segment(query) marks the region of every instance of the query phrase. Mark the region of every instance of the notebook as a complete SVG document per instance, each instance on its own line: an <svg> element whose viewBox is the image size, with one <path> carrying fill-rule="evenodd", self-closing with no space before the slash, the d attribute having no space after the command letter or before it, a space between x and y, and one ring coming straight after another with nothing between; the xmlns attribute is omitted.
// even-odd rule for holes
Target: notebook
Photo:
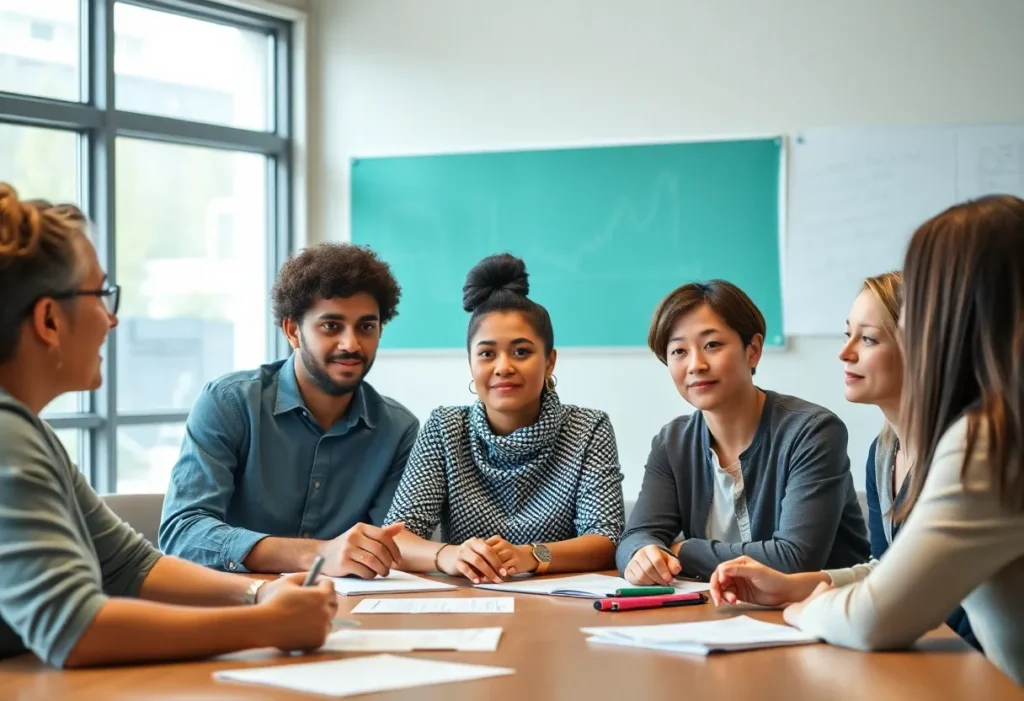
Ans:
<svg viewBox="0 0 1024 701"><path fill-rule="evenodd" d="M478 588L513 593L551 595L595 599L600 599L614 594L615 590L635 587L623 578L597 574L587 574L574 576L555 578L534 578L497 584L483 583L474 586ZM676 593L689 593L709 590L709 584L700 582L691 582L676 580L672 586L676 589Z"/></svg>
<svg viewBox="0 0 1024 701"><path fill-rule="evenodd" d="M816 643L818 639L790 626L770 623L745 616L738 616L720 620L644 626L592 627L580 629L589 635L588 642L706 655L716 651L734 651Z"/></svg>
<svg viewBox="0 0 1024 701"><path fill-rule="evenodd" d="M437 661L383 654L322 662L236 669L220 671L213 674L215 679L282 688L309 693L341 697L514 674L513 669Z"/></svg>

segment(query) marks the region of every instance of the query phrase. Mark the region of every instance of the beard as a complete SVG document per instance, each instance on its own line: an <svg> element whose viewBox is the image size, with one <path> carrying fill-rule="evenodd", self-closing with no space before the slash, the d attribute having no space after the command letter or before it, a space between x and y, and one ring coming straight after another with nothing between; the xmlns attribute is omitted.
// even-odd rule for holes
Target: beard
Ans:
<svg viewBox="0 0 1024 701"><path fill-rule="evenodd" d="M310 351L303 337L300 347L300 358L307 373L314 381L319 389L330 396L340 397L354 392L362 382L372 366L374 358L368 359L360 353L348 353L342 352L329 354L321 363ZM328 363L342 360L359 360L363 363L362 371L357 378L350 381L339 381L332 378L327 368Z"/></svg>

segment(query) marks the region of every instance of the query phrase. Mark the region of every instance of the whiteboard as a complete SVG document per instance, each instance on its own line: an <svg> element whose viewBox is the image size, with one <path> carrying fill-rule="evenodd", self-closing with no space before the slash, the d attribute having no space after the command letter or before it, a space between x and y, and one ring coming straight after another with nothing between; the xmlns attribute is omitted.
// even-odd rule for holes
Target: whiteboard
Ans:
<svg viewBox="0 0 1024 701"><path fill-rule="evenodd" d="M842 334L847 312L865 277L901 267L905 247L914 230L926 219L965 199L998 192L1024 197L1024 125L984 125L959 127L911 127L819 128L798 133L792 141L784 270L784 330L791 335Z"/></svg>
<svg viewBox="0 0 1024 701"><path fill-rule="evenodd" d="M957 153L957 199L961 201L996 192L1010 194L1024 198L1024 125L1010 126L982 126L961 128L956 131Z"/></svg>

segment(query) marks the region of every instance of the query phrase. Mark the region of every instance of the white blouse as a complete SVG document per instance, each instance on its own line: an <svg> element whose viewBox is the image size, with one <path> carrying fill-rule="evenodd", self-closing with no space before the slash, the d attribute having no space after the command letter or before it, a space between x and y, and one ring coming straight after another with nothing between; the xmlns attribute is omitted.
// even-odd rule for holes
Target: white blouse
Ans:
<svg viewBox="0 0 1024 701"><path fill-rule="evenodd" d="M978 426L977 439L964 473L966 486L960 478L964 464L968 421L965 417L952 425L941 439L921 496L893 543L877 562L829 572L837 589L823 593L808 603L797 621L801 629L833 644L865 650L907 647L925 633L941 624L956 604L962 604L986 656L1020 685L1024 686L1024 513L1013 513L1001 506L989 481L984 426Z"/></svg>

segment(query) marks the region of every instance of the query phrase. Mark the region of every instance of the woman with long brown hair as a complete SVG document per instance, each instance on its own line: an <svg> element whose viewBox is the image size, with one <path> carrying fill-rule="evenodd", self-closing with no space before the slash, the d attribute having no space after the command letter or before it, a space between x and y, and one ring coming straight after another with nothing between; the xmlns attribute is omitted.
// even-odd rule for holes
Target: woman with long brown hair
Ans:
<svg viewBox="0 0 1024 701"><path fill-rule="evenodd" d="M1024 200L1004 195L986 197L950 208L922 225L913 236L905 258L903 327L906 365L904 402L900 412L908 445L913 446L915 458L907 494L894 518L902 524L898 538L877 563L831 573L807 600L789 606L785 612L786 621L833 644L861 649L904 648L938 624L961 602L986 655L1020 685L1024 685ZM719 602L781 603L778 573L752 563L724 563L714 575L713 597Z"/></svg>
<svg viewBox="0 0 1024 701"><path fill-rule="evenodd" d="M110 330L116 326L119 288L109 283L87 234L88 220L76 206L20 199L13 187L0 182L0 564L0 659L30 650L51 665L73 667L203 657L254 647L273 646L286 650L318 648L324 642L337 608L333 585L325 580L317 587L304 587L301 573L270 582L214 571L161 553L111 511L86 482L51 429L39 416L42 409L64 392L97 390L102 380L100 350Z"/></svg>

